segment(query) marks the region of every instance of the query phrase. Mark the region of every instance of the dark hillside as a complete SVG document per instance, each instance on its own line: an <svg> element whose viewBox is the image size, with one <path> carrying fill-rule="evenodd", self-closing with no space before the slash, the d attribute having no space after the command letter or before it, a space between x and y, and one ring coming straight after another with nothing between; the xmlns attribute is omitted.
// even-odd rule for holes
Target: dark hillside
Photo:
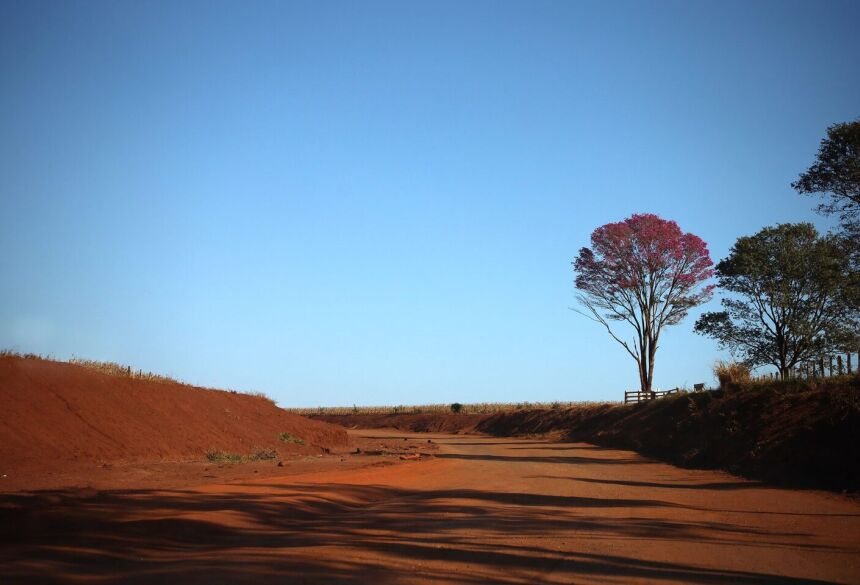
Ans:
<svg viewBox="0 0 860 585"><path fill-rule="evenodd" d="M860 376L831 379L818 384L801 381L752 384L741 388L675 395L655 401L626 406L604 405L560 410L516 411L490 416L476 426L476 431L502 436L562 431L566 439L634 450L652 457L690 468L718 468L749 477L798 486L857 491L860 487Z"/></svg>

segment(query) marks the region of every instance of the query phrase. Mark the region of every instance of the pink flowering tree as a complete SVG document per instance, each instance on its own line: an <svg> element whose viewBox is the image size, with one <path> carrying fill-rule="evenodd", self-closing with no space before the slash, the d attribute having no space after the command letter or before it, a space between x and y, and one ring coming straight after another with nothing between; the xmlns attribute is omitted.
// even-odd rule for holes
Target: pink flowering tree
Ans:
<svg viewBox="0 0 860 585"><path fill-rule="evenodd" d="M695 235L683 232L676 223L653 214L635 214L623 221L604 225L595 229L591 236L591 248L583 247L573 264L576 274L575 286L578 291L577 298L586 311L577 311L604 325L609 333L634 359L638 365L641 391L651 392L655 357L663 326L678 324L687 314L689 309L710 299L714 285L703 285L713 274L712 263L706 243ZM626 339L614 332L612 322L627 322L635 332L631 339Z"/></svg>

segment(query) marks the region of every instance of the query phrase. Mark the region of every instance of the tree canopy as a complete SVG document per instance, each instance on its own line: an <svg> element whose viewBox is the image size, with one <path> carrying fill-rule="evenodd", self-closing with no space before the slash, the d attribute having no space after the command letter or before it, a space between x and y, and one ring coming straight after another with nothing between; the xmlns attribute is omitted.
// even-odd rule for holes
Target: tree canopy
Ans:
<svg viewBox="0 0 860 585"><path fill-rule="evenodd" d="M851 276L844 240L834 235L820 236L812 224L798 223L764 228L755 235L739 238L727 258L718 263L716 271L720 288L734 295L721 300L724 311L706 313L700 317L695 325L696 332L716 339L751 366L773 364L784 378L799 363L812 359L845 342L845 336L850 334L850 322L844 297L848 280Z"/></svg>
<svg viewBox="0 0 860 585"><path fill-rule="evenodd" d="M583 247L575 260L577 298L587 311L586 315L604 325L608 332L634 359L638 365L641 391L651 391L655 356L663 326L680 323L691 308L711 298L713 286L699 286L713 275L712 262L705 241L690 233L684 233L676 223L653 214L635 214L623 221L598 227L591 235L591 248ZM622 321L632 326L635 336L628 343L609 326L611 321Z"/></svg>
<svg viewBox="0 0 860 585"><path fill-rule="evenodd" d="M860 214L860 119L855 121L831 125L827 130L827 137L822 140L814 163L791 186L801 194L821 194L826 200L818 208L821 213L838 216L846 229L855 236L859 234Z"/></svg>
<svg viewBox="0 0 860 585"><path fill-rule="evenodd" d="M832 125L827 129L827 137L822 140L814 163L791 185L801 194L818 194L826 199L818 208L819 213L838 216L843 231L840 236L847 253L852 273L845 283L842 296L843 302L853 324L847 328L846 339L843 348L848 351L856 350L860 343L860 120Z"/></svg>

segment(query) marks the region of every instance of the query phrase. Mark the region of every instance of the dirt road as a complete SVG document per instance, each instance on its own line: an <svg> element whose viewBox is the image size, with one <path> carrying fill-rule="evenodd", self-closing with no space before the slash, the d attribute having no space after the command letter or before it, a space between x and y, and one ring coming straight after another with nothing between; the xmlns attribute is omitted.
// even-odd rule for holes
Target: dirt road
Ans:
<svg viewBox="0 0 860 585"><path fill-rule="evenodd" d="M432 440L440 446L434 460L174 489L106 491L57 491L0 496L0 580L4 583L54 582L143 583L458 583L860 583L860 503L838 495L763 487L719 472L685 470L643 459L633 453L586 445L468 436L409 435L411 442ZM404 433L360 432L390 441Z"/></svg>

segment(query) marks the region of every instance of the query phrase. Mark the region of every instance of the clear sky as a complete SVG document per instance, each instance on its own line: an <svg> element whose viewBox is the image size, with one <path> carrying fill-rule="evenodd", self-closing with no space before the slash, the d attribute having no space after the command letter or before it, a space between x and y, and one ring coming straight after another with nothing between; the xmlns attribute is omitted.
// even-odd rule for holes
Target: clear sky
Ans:
<svg viewBox="0 0 860 585"><path fill-rule="evenodd" d="M811 161L828 124L860 116L860 2L845 2L282 2L49 2L4 0L0 13L0 348L117 361L203 385L265 391L284 405L309 405L615 399L638 383L634 362L599 326L568 309L575 303L570 263L595 227L640 212L658 213L707 240L717 261L736 239L775 222L813 221L825 230L829 224L812 212L816 200L796 195L788 185ZM717 344L691 333L697 312L667 332L658 354L654 380L660 388L711 380Z"/></svg>

